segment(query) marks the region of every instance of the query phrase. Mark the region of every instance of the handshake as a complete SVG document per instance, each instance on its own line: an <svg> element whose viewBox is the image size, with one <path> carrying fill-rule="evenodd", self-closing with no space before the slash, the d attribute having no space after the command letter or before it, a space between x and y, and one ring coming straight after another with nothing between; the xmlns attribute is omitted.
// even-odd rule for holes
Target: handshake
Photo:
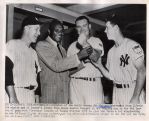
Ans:
<svg viewBox="0 0 149 121"><path fill-rule="evenodd" d="M77 54L79 59L82 60L89 59L94 62L97 62L98 60L101 56L102 51L100 50L93 49L91 46L87 46L89 47L86 47L80 50Z"/></svg>

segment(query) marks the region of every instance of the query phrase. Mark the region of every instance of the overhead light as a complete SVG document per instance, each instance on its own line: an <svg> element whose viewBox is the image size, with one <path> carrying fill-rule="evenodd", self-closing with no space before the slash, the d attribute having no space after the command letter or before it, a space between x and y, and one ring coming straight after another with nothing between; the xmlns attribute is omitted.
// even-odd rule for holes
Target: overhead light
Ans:
<svg viewBox="0 0 149 121"><path fill-rule="evenodd" d="M75 12L82 13L90 12L91 11L92 11L101 9L111 6L116 4L78 4L80 5L75 5L67 7L67 9L71 10Z"/></svg>
<svg viewBox="0 0 149 121"><path fill-rule="evenodd" d="M35 10L41 12L43 12L43 8L39 7L40 6L35 6Z"/></svg>

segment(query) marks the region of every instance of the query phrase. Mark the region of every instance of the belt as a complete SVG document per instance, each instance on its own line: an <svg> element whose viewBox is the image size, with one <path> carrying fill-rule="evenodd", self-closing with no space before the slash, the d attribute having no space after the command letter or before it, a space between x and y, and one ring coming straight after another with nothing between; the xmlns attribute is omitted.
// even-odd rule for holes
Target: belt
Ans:
<svg viewBox="0 0 149 121"><path fill-rule="evenodd" d="M114 83L114 86L118 88L129 88L131 86L128 84L118 84Z"/></svg>
<svg viewBox="0 0 149 121"><path fill-rule="evenodd" d="M25 87L16 87L18 88L22 88L32 90L36 87L32 85L29 86Z"/></svg>
<svg viewBox="0 0 149 121"><path fill-rule="evenodd" d="M76 79L80 79L88 81L96 81L96 78L84 77L70 77Z"/></svg>

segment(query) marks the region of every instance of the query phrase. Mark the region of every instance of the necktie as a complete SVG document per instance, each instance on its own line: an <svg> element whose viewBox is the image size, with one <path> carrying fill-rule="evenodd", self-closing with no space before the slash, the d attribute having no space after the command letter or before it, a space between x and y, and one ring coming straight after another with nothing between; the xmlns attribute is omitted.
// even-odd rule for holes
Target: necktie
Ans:
<svg viewBox="0 0 149 121"><path fill-rule="evenodd" d="M63 56L60 46L62 45L58 44L57 45L58 49L62 57L63 57Z"/></svg>

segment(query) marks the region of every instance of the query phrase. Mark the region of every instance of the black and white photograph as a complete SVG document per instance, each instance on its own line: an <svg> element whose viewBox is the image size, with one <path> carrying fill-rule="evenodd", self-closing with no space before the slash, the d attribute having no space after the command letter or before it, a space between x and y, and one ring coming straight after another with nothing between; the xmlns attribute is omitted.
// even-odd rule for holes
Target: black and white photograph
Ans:
<svg viewBox="0 0 149 121"><path fill-rule="evenodd" d="M147 25L146 16L146 4L8 4L6 7L7 11L6 24L6 44L5 67L5 79L6 103L37 103L60 104L75 104L84 105L107 104L118 104L122 105L129 104L146 104L146 23Z"/></svg>
<svg viewBox="0 0 149 121"><path fill-rule="evenodd" d="M2 37L4 44L0 50L3 50L2 57L2 64L0 64L4 69L4 78L2 78L3 85L1 88L4 99L2 98L4 113L6 118L45 118L66 117L89 116L97 117L124 116L132 116L142 120L147 113L147 92L146 90L148 85L147 80L147 41L148 37L147 30L148 22L147 24L148 7L148 3L113 3L115 2L107 3L94 2L88 3L59 3L55 1L55 3L50 3L46 2L40 3L12 3L6 2L5 7L5 12L1 20L5 31Z"/></svg>

